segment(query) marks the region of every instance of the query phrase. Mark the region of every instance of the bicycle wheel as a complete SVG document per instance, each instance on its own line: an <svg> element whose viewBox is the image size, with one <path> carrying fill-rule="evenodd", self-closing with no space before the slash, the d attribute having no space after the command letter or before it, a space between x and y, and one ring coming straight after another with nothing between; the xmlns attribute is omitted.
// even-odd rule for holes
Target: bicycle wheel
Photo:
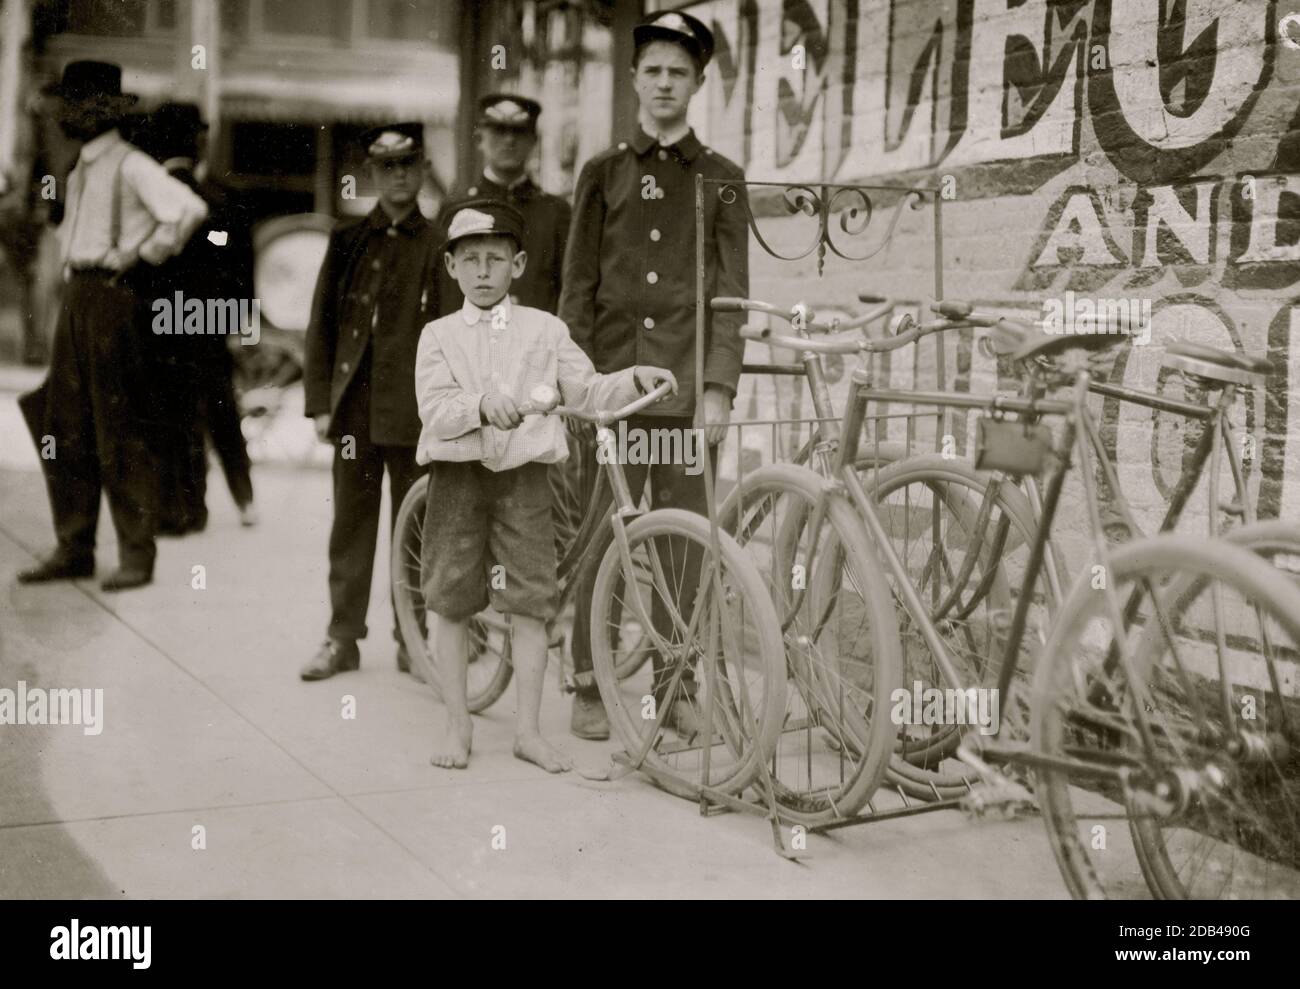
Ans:
<svg viewBox="0 0 1300 989"><path fill-rule="evenodd" d="M788 819L813 826L852 815L866 803L885 775L895 731L888 715L892 692L902 684L901 649L890 590L854 510L842 497L824 497L825 481L807 469L779 464L761 468L743 476L721 507L719 518L757 565L774 603L782 629L789 681L782 728L770 765L775 799ZM813 507L824 498L827 512L819 533L812 532Z"/></svg>
<svg viewBox="0 0 1300 989"><path fill-rule="evenodd" d="M597 497L604 495L607 503L592 502L594 511L589 513L588 519L595 517L597 522L594 526L584 522L578 543L573 550L574 561L567 578L561 574L561 582L579 579L579 567L586 566L596 571L613 541L613 530L608 521L611 508L608 484L602 480L596 492ZM616 649L617 660L615 670L618 679L625 679L635 674L647 662L654 650L649 630L641 629L634 616L629 616L625 622L616 612L611 618L611 626L621 628L620 634L626 636L622 646ZM648 593L652 580L650 572L645 560L634 561L637 581L643 593ZM620 575L615 597L615 609L627 595ZM571 669L574 664L570 655L565 657Z"/></svg>
<svg viewBox="0 0 1300 989"><path fill-rule="evenodd" d="M1191 536L1168 535L1124 544L1111 555L1107 572L1124 616L1126 647L1121 654L1106 596L1081 579L1063 605L1034 682L1033 747L1046 758L1070 759L1069 765L1040 768L1038 792L1048 837L1069 890L1075 897L1246 898L1300 898L1300 703L1294 683L1300 652L1300 589L1291 575L1243 546ZM1109 828L1109 820L1123 820L1128 828Z"/></svg>
<svg viewBox="0 0 1300 989"><path fill-rule="evenodd" d="M399 507L390 554L390 577L399 631L408 654L419 666L427 682L441 698L438 672L427 647L427 629L421 581L421 552L427 497L428 477L421 477L408 490ZM508 620L488 610L471 619L469 625L470 656L467 671L467 698L469 710L477 714L492 705L505 690L512 676L510 631Z"/></svg>
<svg viewBox="0 0 1300 989"><path fill-rule="evenodd" d="M910 696L900 712L906 723L899 725L887 779L907 793L925 800L963 795L977 778L973 769L955 757L962 737L971 730L991 735L1001 725L1001 740L1024 740L1028 734L1028 709L1025 702L1032 676L1033 657L1044 635L1056 601L1045 573L1037 580L1010 698L995 698L993 694L971 695L968 688L993 689L997 683L1012 618L1037 524L1026 496L1010 482L999 483L990 495L993 476L934 453L895 463L864 479L864 489L908 576L929 611L927 616L956 666L962 682L949 684L937 665L916 618L900 605L899 623L903 649L903 686ZM977 724L981 713L987 714L990 724Z"/></svg>
<svg viewBox="0 0 1300 989"><path fill-rule="evenodd" d="M1265 520L1225 531L1221 536L1229 542L1240 545L1265 558L1285 577L1300 582L1300 526L1278 520Z"/></svg>
<svg viewBox="0 0 1300 989"><path fill-rule="evenodd" d="M720 559L712 554L709 520L677 508L650 512L628 525L627 536L633 566L649 568L655 575L648 594L640 594L641 582L624 574L624 562L617 543L606 552L597 572L592 604L591 633L594 673L613 730L631 758L653 781L674 792L693 794L701 783L735 794L749 785L770 753L780 728L785 689L785 659L775 611L760 574L731 537L719 531ZM647 629L656 629L656 660L632 677L620 681L614 672L626 642L634 649ZM707 719L712 727L711 738L701 739L690 731L699 732Z"/></svg>

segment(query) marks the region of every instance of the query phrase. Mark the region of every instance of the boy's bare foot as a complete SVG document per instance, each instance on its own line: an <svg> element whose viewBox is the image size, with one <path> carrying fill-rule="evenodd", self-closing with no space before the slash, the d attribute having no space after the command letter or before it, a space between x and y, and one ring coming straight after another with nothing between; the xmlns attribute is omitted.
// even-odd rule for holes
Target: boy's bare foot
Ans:
<svg viewBox="0 0 1300 989"><path fill-rule="evenodd" d="M467 716L464 720L448 717L444 736L436 748L430 760L431 764L439 767L459 769L467 767L472 741L472 724Z"/></svg>
<svg viewBox="0 0 1300 989"><path fill-rule="evenodd" d="M540 734L516 735L513 751L517 758L534 763L550 773L559 773L567 771L572 768L573 764L569 756L549 743Z"/></svg>

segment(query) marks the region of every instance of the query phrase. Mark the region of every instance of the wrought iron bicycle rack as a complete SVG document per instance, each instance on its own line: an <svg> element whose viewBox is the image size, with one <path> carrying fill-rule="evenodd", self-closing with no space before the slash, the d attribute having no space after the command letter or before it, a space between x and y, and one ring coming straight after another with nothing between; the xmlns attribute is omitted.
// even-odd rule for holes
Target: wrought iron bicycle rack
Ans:
<svg viewBox="0 0 1300 989"><path fill-rule="evenodd" d="M709 317L705 263L705 221L707 197L716 197L719 209L743 209L747 228L765 255L779 262L793 263L815 255L817 278L822 279L830 255L850 264L861 264L881 254L892 242L905 215L931 205L933 222L933 300L943 299L944 256L941 195L939 187L851 185L826 182L806 183L718 180L695 177L696 282L696 408L703 408L706 321ZM788 848L783 831L791 819L783 817L775 799L770 769L764 765L756 798L725 793L703 783L672 790L685 798L698 800L701 815L735 810L768 818L777 852L789 860L808 856ZM814 833L956 807L961 798L943 799L936 790L933 800L910 797L899 784L886 784L876 791L895 794L899 806L877 807L875 800L867 802L865 812L804 828ZM768 430L774 457L784 441L793 449L792 435L805 428L811 434L824 418L785 418L775 417L730 422L729 429L734 430L737 480L742 472L745 430ZM765 216L807 217L813 221L812 238L794 250L778 249L764 236L749 193L760 194ZM875 412L867 417L879 457L889 418L906 421L906 453L910 453L917 438L917 418L933 419L936 452L946 431L947 409L919 413L910 408ZM713 553L718 553L719 503L712 449L701 443ZM742 373L773 375L785 378L807 376L803 364L774 361L742 364ZM942 337L934 337L933 373L940 390L948 387L946 354ZM710 744L702 744L701 782L708 779ZM919 345L913 348L913 380L919 383L922 367ZM709 708L706 704L702 738L711 739ZM915 299L898 306L923 311L926 299ZM884 232L860 247L863 235L882 227ZM869 355L874 366L880 355Z"/></svg>

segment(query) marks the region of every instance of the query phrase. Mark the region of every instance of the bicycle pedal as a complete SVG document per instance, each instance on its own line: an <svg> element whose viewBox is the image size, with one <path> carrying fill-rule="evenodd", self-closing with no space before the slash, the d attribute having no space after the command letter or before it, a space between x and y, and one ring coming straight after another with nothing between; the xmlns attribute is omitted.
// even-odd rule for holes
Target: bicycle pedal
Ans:
<svg viewBox="0 0 1300 989"><path fill-rule="evenodd" d="M1020 783L1005 777L999 776L974 784L960 802L961 809L971 817L996 817L1011 818L1025 812L1036 810L1036 802L1032 793Z"/></svg>

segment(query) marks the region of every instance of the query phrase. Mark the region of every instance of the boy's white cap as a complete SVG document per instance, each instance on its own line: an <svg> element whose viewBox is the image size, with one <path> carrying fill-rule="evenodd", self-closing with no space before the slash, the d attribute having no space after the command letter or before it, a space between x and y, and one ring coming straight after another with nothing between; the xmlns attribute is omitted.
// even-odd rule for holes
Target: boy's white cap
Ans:
<svg viewBox="0 0 1300 989"><path fill-rule="evenodd" d="M512 205L500 201L479 199L462 204L453 214L448 226L444 249L450 250L456 241L466 237L489 234L509 236L520 249L523 244L523 217Z"/></svg>

